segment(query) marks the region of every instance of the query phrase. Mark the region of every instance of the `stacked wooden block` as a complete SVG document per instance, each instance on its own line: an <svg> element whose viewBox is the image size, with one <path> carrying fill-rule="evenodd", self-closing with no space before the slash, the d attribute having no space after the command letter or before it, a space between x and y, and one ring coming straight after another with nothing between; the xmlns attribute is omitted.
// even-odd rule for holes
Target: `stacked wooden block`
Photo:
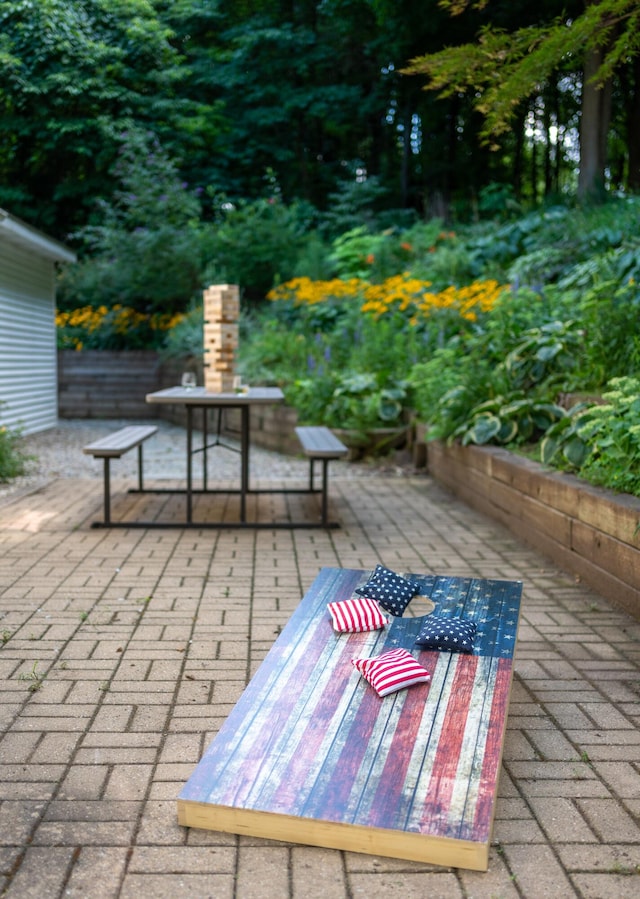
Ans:
<svg viewBox="0 0 640 899"><path fill-rule="evenodd" d="M207 391L216 393L232 391L234 386L235 365L238 342L239 290L237 285L211 285L203 293L204 309L204 383Z"/></svg>

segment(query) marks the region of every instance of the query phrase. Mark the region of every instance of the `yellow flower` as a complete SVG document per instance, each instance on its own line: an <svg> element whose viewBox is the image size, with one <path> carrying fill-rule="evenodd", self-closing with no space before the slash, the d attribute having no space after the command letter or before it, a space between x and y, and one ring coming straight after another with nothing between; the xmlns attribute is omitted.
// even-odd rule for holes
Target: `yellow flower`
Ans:
<svg viewBox="0 0 640 899"><path fill-rule="evenodd" d="M450 286L436 293L430 290L431 283L411 276L407 271L393 276L378 285L356 278L346 280L314 281L306 277L296 278L282 284L270 291L267 298L272 301L288 300L299 306L319 304L325 301L340 299L361 301L360 311L377 319L389 314L402 314L413 328L438 310L451 310L467 321L477 321L479 314L490 312L505 287L494 280L479 281L463 287ZM444 237L455 237L452 232Z"/></svg>

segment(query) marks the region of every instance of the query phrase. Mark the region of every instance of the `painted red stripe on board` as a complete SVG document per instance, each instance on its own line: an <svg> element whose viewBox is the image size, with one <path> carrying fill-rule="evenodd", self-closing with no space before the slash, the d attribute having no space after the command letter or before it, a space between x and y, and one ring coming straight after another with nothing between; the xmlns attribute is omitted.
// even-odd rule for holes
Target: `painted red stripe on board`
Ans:
<svg viewBox="0 0 640 899"><path fill-rule="evenodd" d="M487 841L491 830L498 778L498 769L500 764L503 741L503 733L505 728L512 673L512 659L499 659L498 667L483 761L473 826L474 840Z"/></svg>
<svg viewBox="0 0 640 899"><path fill-rule="evenodd" d="M420 830L426 833L441 826L441 820L447 815L453 791L470 703L472 696L478 662L478 656L461 655L457 665L443 725L435 755L432 774L424 801L424 811L420 824Z"/></svg>
<svg viewBox="0 0 640 899"><path fill-rule="evenodd" d="M304 807L303 814L311 817L336 821L344 821L346 801L349 796L365 754L381 708L381 704L390 700L378 697L374 690L362 681L363 691L351 726L346 736L345 743L339 751L338 757L329 758L331 764L330 769L318 782Z"/></svg>
<svg viewBox="0 0 640 899"><path fill-rule="evenodd" d="M412 689L408 692L386 760L372 806L368 822L372 827L403 828L406 817L406 809L403 800L403 792L415 742L421 727L427 691ZM421 652L420 662L428 671L433 672L437 664L438 652Z"/></svg>

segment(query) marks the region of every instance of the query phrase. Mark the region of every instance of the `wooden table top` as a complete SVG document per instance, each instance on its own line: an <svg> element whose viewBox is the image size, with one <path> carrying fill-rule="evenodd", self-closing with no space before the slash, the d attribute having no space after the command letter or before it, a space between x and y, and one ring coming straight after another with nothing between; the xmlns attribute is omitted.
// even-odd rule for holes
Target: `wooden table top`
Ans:
<svg viewBox="0 0 640 899"><path fill-rule="evenodd" d="M235 392L213 393L208 391L203 386L190 388L175 386L150 393L146 395L146 402L151 403L194 405L202 406L207 405L217 406L226 405L235 406L279 403L284 401L284 395L281 389L277 387L250 387L244 392Z"/></svg>

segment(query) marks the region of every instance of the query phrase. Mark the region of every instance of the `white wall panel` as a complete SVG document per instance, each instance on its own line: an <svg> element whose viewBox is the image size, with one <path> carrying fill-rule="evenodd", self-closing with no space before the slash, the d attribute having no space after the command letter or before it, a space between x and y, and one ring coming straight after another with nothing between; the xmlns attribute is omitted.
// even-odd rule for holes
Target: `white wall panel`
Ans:
<svg viewBox="0 0 640 899"><path fill-rule="evenodd" d="M31 433L56 426L57 421L57 367L55 321L55 271L53 261L5 238L0 233L0 424L13 428L20 427L24 433Z"/></svg>

